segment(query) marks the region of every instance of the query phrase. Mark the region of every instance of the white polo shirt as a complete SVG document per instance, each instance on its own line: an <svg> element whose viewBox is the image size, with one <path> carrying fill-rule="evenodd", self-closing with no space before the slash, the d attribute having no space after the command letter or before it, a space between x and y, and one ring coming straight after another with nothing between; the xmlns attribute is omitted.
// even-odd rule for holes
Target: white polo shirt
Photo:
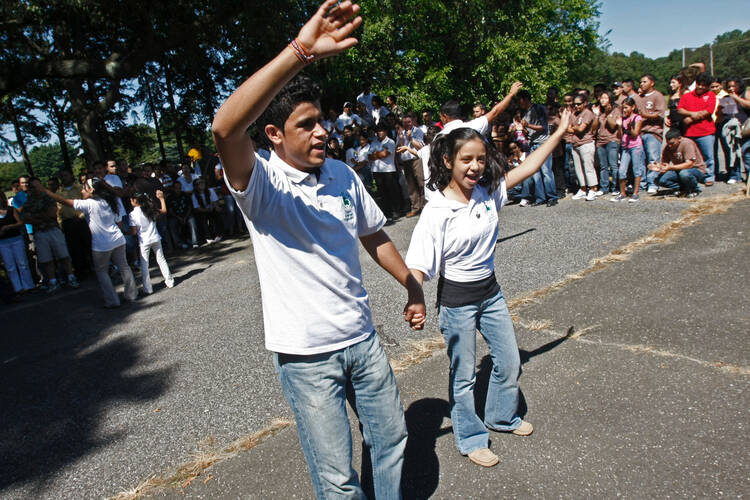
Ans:
<svg viewBox="0 0 750 500"><path fill-rule="evenodd" d="M485 137L490 130L487 118L483 115L468 122L465 122L459 119L457 120L453 120L445 124L444 127L437 135L447 134L456 129L464 127L472 128ZM430 178L430 173L428 163L423 161L423 169L425 192L425 200L429 202L437 191L433 190L428 187L428 182ZM429 159L429 151L425 154Z"/></svg>
<svg viewBox="0 0 750 500"><path fill-rule="evenodd" d="M357 343L368 337L374 330L367 291L363 287L359 255L359 237L375 233L385 224L385 217L365 189L358 176L345 163L327 158L321 168L319 181L314 174L297 170L284 162L273 152L269 162L256 155L254 168L248 187L240 193L227 184L245 218L252 240L260 282L264 321L266 348L271 351L292 354L313 354L334 351Z"/></svg>
<svg viewBox="0 0 750 500"><path fill-rule="evenodd" d="M373 161L371 165L371 171L374 173L383 173L396 172L395 159L395 142L390 137L386 136L382 142L376 139L370 145L370 154L386 150L389 152L388 156L384 158L378 158Z"/></svg>
<svg viewBox="0 0 750 500"><path fill-rule="evenodd" d="M494 271L494 252L499 230L498 221L499 211L507 201L507 191L504 177L494 193L489 194L486 187L478 186L474 188L470 202L466 204L446 198L442 193L438 193L427 203L413 232L407 255L405 260L407 267L421 271L427 281L439 274L450 280L458 282L471 282L488 278Z"/></svg>

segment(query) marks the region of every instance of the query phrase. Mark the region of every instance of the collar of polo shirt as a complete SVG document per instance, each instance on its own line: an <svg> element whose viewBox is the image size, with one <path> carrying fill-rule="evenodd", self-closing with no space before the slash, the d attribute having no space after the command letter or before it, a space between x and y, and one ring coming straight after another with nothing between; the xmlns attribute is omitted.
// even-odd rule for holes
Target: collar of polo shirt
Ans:
<svg viewBox="0 0 750 500"><path fill-rule="evenodd" d="M327 161L324 162L323 166L304 171L295 168L290 165L277 156L275 152L272 152L271 157L271 161L275 166L279 167L292 182L299 184L305 182L308 177L312 177L317 182L324 170L328 170L326 166Z"/></svg>

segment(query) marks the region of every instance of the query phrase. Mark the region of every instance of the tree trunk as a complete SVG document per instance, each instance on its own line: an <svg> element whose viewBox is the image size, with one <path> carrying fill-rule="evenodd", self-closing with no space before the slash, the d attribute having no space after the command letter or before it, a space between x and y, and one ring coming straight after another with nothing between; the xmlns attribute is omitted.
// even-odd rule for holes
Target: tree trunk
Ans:
<svg viewBox="0 0 750 500"><path fill-rule="evenodd" d="M154 121L157 138L158 143L161 157L163 161L166 161L166 156L162 137L158 117L155 108L155 106L148 77L144 75L143 80L146 90L153 121Z"/></svg>
<svg viewBox="0 0 750 500"><path fill-rule="evenodd" d="M50 104L51 110L55 117L58 140L61 148L65 169L72 170L72 162L70 158L65 132L65 125L62 111L53 100Z"/></svg>
<svg viewBox="0 0 750 500"><path fill-rule="evenodd" d="M75 118L75 124L80 138L87 164L91 166L94 161L100 160L105 161L105 156L104 151L98 131L99 126L98 121L98 114L87 107L86 93L82 87L82 81L64 80L64 85L71 103L71 109L72 113Z"/></svg>
<svg viewBox="0 0 750 500"><path fill-rule="evenodd" d="M24 163L29 176L34 177L34 173L25 143L22 131L18 120L17 113L14 107L11 99L7 99L6 103L16 136L17 142L21 151Z"/></svg>
<svg viewBox="0 0 750 500"><path fill-rule="evenodd" d="M174 100L174 95L170 75L169 68L165 66L165 79L168 95L168 99L174 122L174 128L179 158L180 163L185 155L182 142L180 121L177 112Z"/></svg>

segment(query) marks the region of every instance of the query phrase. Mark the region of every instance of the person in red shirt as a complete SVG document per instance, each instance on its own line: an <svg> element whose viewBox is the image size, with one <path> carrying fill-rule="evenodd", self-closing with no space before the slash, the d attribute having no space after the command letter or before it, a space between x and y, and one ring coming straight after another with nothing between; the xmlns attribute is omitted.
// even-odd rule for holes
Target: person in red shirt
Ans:
<svg viewBox="0 0 750 500"><path fill-rule="evenodd" d="M677 111L681 115L685 117L683 121L684 136L690 138L697 144L706 163L707 175L705 182L705 186L712 186L715 180L714 165L714 144L716 128L712 116L716 106L716 98L714 93L708 91L713 79L709 73L703 71L696 79L696 85L694 90L686 93L680 98Z"/></svg>

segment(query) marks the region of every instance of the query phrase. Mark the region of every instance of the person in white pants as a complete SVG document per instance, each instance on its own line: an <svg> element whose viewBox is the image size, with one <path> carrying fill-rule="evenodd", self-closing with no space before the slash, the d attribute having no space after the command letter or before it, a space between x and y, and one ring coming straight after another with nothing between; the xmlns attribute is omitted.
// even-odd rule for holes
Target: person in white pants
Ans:
<svg viewBox="0 0 750 500"><path fill-rule="evenodd" d="M145 193L135 193L130 202L134 208L130 215L131 233L138 236L141 259L140 260L142 285L145 293L149 294L153 293L149 270L149 259L152 248L166 286L171 289L174 285L174 281L164 255L161 243L161 238L157 230L155 222L156 217L167 212L163 191L157 190L156 195L160 203L159 210L155 207L152 199Z"/></svg>

